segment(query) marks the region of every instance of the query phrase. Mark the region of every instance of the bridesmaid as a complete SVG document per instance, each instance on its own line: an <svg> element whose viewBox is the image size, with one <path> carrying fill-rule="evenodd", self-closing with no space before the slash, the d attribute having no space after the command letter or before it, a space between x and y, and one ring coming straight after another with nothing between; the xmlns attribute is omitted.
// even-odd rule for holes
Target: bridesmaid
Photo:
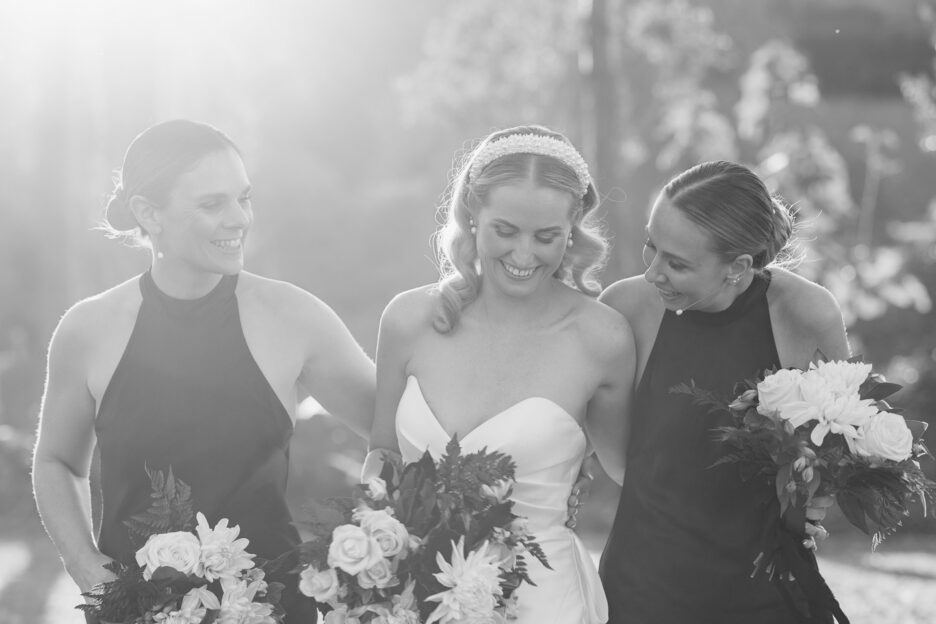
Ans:
<svg viewBox="0 0 936 624"><path fill-rule="evenodd" d="M195 510L203 512L211 524L226 516L250 541L249 550L261 558L274 558L299 541L284 497L297 396L308 392L363 436L369 431L374 408L375 368L338 317L320 300L299 288L243 271L245 245L253 219L251 187L239 150L227 136L209 125L183 120L160 123L141 133L130 145L106 215L111 234L151 249L152 265L145 273L74 305L61 320L51 341L33 473L36 501L47 531L58 548L67 570L83 593L113 576L101 566L113 560L131 561L134 553L124 521L149 507L150 486L145 469L173 470L174 475L191 486ZM95 441L100 448L103 507L100 536L93 538L89 514L88 467ZM295 593L296 582L290 582L284 599L288 622L315 622L315 606Z"/></svg>
<svg viewBox="0 0 936 624"><path fill-rule="evenodd" d="M763 527L780 514L772 484L741 481L736 465L710 466L725 450L712 439L711 430L723 422L687 397L670 391L677 384L694 380L698 386L728 395L735 383L774 367L805 367L818 349L831 359L848 358L849 350L840 309L828 291L773 264L790 242L793 225L788 209L770 195L762 181L746 167L728 162L707 162L681 173L664 188L651 210L644 253L646 274L616 282L600 298L626 316L634 331L637 349L637 385L623 490L609 542L602 557L601 573L609 603L611 624L793 623L802 621L797 611L808 610L816 622L826 622L837 605L829 592L812 591L821 578L799 578L797 583L773 583L763 573L751 579L752 562L760 547ZM814 562L812 553L801 545L797 537L798 556Z"/></svg>

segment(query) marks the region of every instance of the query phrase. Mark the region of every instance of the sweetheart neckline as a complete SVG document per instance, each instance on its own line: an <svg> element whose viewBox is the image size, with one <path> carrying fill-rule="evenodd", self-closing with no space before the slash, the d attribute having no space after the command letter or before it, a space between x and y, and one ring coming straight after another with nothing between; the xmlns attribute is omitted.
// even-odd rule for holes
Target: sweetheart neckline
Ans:
<svg viewBox="0 0 936 624"><path fill-rule="evenodd" d="M567 419L571 421L580 432L587 437L583 427L566 409L555 401L546 397L538 396L530 396L522 399L507 407L482 421L469 431L460 437L463 442L480 429L484 427L504 414L528 402L538 400L547 402L559 410ZM448 433L442 425L435 413L432 407L428 402L423 392L418 378L415 375L409 374L407 380L411 379L415 384L417 391L421 401L431 416L433 421L448 441L455 437Z"/></svg>

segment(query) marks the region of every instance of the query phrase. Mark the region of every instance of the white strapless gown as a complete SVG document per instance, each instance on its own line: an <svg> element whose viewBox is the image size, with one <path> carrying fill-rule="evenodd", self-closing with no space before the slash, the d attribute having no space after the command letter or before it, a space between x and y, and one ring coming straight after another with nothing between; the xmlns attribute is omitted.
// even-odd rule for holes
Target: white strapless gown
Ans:
<svg viewBox="0 0 936 624"><path fill-rule="evenodd" d="M528 573L537 586L522 584L517 591L519 610L517 624L601 624L608 620L607 604L596 567L580 539L564 524L567 518L567 499L576 480L587 448L586 435L574 418L554 401L540 397L532 397L523 400L495 415L464 436L460 442L464 452L473 452L484 448L509 454L516 463L516 482L513 489L514 514L527 517L530 531L541 545L553 570L547 569L528 556ZM415 376L409 376L396 415L396 430L403 459L407 463L417 461L427 449L436 459L442 455L450 439L427 404Z"/></svg>

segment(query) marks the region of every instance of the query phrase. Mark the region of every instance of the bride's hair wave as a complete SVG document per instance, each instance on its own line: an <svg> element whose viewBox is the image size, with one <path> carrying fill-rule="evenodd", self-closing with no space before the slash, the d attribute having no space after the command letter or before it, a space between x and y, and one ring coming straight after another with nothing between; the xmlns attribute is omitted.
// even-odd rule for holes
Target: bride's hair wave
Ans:
<svg viewBox="0 0 936 624"><path fill-rule="evenodd" d="M484 167L474 179L469 175L474 159L489 143L516 134L535 134L552 138L572 146L564 135L541 126L516 126L492 133L471 150L456 167L449 187L438 211L440 226L433 238L441 278L436 286L440 296L439 310L433 324L439 333L448 333L456 328L463 309L478 297L481 283L475 239L470 230L471 217L486 205L494 189L528 179L538 186L568 193L574 200L570 216L572 223L571 238L573 245L568 247L554 277L590 296L597 296L602 289L594 274L603 267L608 255L608 242L595 210L600 202L596 186L590 178L585 193L581 193L581 182L574 169L557 158L535 154L513 153L499 157Z"/></svg>

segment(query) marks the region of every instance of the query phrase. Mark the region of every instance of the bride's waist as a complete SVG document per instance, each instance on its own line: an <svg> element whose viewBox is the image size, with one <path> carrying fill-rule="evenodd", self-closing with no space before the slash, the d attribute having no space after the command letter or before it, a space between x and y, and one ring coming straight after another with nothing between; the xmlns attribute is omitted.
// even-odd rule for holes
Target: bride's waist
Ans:
<svg viewBox="0 0 936 624"><path fill-rule="evenodd" d="M539 503L529 503L522 500L513 499L512 513L517 516L525 518L530 532L537 534L547 531L553 532L563 530L568 530L565 524L568 519L568 509L566 505L566 499L562 499L561 503L546 505Z"/></svg>

